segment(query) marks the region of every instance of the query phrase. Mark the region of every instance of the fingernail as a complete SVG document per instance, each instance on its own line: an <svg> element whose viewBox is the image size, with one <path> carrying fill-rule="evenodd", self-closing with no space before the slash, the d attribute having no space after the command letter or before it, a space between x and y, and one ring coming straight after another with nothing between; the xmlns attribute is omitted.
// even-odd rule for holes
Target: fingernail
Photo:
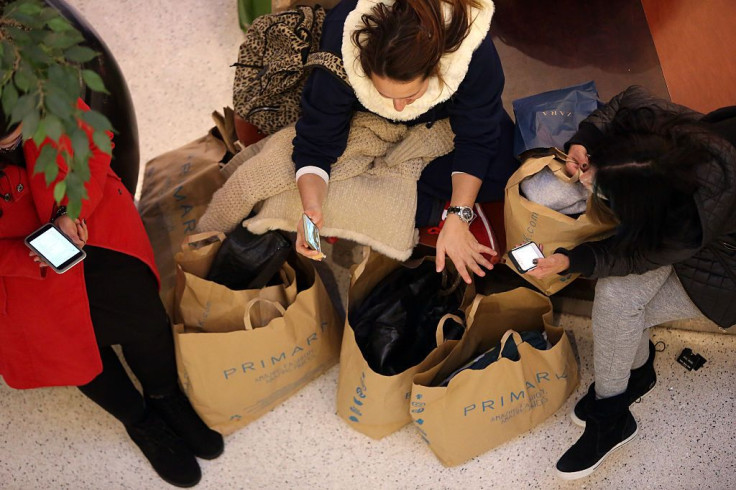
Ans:
<svg viewBox="0 0 736 490"><path fill-rule="evenodd" d="M534 264L538 264L538 259L533 259L532 262Z"/></svg>

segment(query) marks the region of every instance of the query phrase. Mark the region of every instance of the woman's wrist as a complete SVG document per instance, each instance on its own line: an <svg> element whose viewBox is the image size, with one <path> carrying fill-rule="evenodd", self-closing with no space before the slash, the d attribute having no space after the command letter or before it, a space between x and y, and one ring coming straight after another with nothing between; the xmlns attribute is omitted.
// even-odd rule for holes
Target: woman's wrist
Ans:
<svg viewBox="0 0 736 490"><path fill-rule="evenodd" d="M67 214L67 210L66 206L59 206L54 213L51 218L50 223L55 223L60 217L68 215Z"/></svg>

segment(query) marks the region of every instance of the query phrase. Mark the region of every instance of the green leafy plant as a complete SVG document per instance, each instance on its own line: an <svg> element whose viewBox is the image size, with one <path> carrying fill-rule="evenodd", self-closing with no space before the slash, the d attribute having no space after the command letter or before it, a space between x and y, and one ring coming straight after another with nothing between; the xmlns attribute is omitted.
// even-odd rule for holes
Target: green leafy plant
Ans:
<svg viewBox="0 0 736 490"><path fill-rule="evenodd" d="M16 0L4 6L0 20L0 100L3 112L12 123L21 122L23 140L32 139L38 146L48 138L57 143L44 145L34 168L37 173L43 172L49 186L58 176L57 156L63 158L68 168L65 178L55 184L54 195L57 202L68 196L67 211L74 218L79 215L82 200L87 197L84 185L90 178L89 161L91 154L87 133L78 125L81 120L92 128L94 144L103 152L111 155L111 143L105 131L113 131L112 125L105 116L95 110L83 111L77 107L77 100L81 95L85 85L94 91L108 93L102 80L96 72L84 68L83 64L97 57L99 53L85 46L82 34L54 9L37 0ZM72 151L67 150L68 146L59 144L63 138L69 138Z"/></svg>

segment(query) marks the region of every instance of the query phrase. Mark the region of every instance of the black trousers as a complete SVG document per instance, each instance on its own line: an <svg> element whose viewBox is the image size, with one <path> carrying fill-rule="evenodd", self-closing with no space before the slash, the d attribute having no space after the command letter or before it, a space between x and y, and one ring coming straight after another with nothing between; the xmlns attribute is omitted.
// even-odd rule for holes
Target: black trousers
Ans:
<svg viewBox="0 0 736 490"><path fill-rule="evenodd" d="M146 395L163 395L172 393L178 389L173 340L168 317L160 300L155 276L145 264L136 258L111 250L86 246L87 256L83 263L91 316L104 370L91 382L79 388L84 394L126 425L139 421L144 416L145 401L125 371L111 345L120 344L126 361L141 384Z"/></svg>

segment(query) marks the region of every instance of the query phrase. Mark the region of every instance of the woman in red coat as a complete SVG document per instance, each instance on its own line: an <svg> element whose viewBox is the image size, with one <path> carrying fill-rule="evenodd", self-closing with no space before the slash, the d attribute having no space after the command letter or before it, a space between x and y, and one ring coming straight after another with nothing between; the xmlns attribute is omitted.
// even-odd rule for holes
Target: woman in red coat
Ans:
<svg viewBox="0 0 736 490"><path fill-rule="evenodd" d="M10 127L3 116L0 120L0 373L8 385L15 388L73 385L123 423L130 436L163 479L175 485L192 487L202 476L195 456L212 459L223 451L222 437L204 425L178 387L173 342L168 318L158 295L158 277L151 247L131 196L119 178L110 168L110 157L91 143L91 131L83 126L90 139L91 156L89 163L91 177L85 186L87 193L79 218L75 221L65 214L65 207L56 205L53 195L53 184L47 187L43 173L34 174L34 166L43 146L55 143L48 141L37 147L31 139L22 144L20 126ZM24 238L47 222L52 222L88 254L86 259L63 274L57 274L25 246ZM143 387L144 397L133 385L112 348L113 344L120 344L127 362ZM63 160L58 158L59 174L55 182L64 178L68 169ZM71 143L65 136L59 143L71 152ZM81 109L88 109L80 100Z"/></svg>

